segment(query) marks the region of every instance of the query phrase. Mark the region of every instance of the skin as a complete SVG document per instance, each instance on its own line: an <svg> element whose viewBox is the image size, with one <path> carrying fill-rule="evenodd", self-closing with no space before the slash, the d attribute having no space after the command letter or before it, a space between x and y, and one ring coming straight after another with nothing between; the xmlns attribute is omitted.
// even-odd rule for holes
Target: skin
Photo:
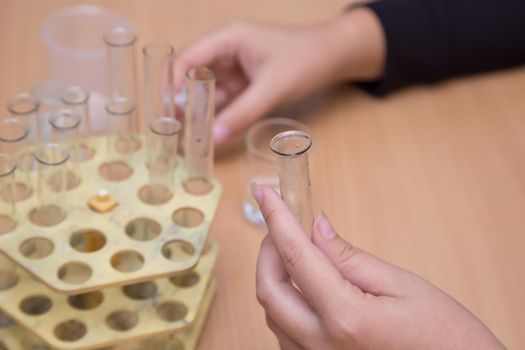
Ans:
<svg viewBox="0 0 525 350"><path fill-rule="evenodd" d="M282 349L378 349L400 350L413 349L459 349L506 349L487 327L465 308L451 297L419 276L388 263L348 243L336 233L326 215L322 214L315 220L311 242L277 193L269 187L261 185L253 187L253 194L262 211L270 232L262 243L257 268L257 298L265 310L268 327L275 333Z"/></svg>
<svg viewBox="0 0 525 350"><path fill-rule="evenodd" d="M384 36L378 20L370 10L358 9L328 21L308 26L274 26L241 22L230 23L199 39L183 51L176 61L174 68L175 90L179 91L182 87L187 69L193 66L207 66L213 69L217 76L216 98L219 111L215 124L214 134L216 143L222 143L230 139L233 135L278 106L298 99L326 86L349 80L370 80L380 78L383 69L385 52Z"/></svg>
<svg viewBox="0 0 525 350"><path fill-rule="evenodd" d="M391 350L422 349L505 349L498 339L470 312L448 295L417 275L392 265L353 246L338 235L324 214L315 220L311 242L281 199L270 187L256 186L253 191L267 222L269 233L262 243L257 269L257 298L265 310L268 325L277 337L282 349L387 349ZM219 110L215 124L214 135L216 143L223 143L239 131L280 105L296 100L326 86L347 81L367 81L380 79L384 69L386 49L382 27L375 15L366 8L359 8L322 23L306 26L273 26L241 22L231 23L199 39L183 51L174 66L176 92L182 88L186 70L193 66L208 66L217 73L216 99Z"/></svg>

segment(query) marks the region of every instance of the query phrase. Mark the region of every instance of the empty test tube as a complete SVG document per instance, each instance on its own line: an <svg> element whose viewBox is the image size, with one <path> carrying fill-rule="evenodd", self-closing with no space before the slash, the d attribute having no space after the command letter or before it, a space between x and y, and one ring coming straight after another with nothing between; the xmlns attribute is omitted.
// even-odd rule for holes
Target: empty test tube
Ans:
<svg viewBox="0 0 525 350"><path fill-rule="evenodd" d="M270 147L275 154L278 167L281 196L302 227L306 234L311 237L313 221L313 213L311 201L311 194L309 170L308 157L308 152L312 145L312 139L307 133L299 131L285 131L274 136L270 142Z"/></svg>
<svg viewBox="0 0 525 350"><path fill-rule="evenodd" d="M13 193L15 201L21 201L30 197L33 192L33 183L31 175L34 167L33 162L34 158L32 146L29 140L30 129L29 125L17 118L8 118L0 121L0 151L8 155L15 160L17 165L16 176L16 183L13 184L14 188Z"/></svg>
<svg viewBox="0 0 525 350"><path fill-rule="evenodd" d="M184 150L187 173L185 183L185 187L190 193L199 194L207 193L211 188L211 181L213 170L214 151L213 134L213 125L215 113L215 88L216 78L214 73L211 69L204 67L196 67L188 70L186 75L187 98L186 102L184 126Z"/></svg>
<svg viewBox="0 0 525 350"><path fill-rule="evenodd" d="M15 216L15 205L13 189L14 189L14 174L16 167L16 161L6 154L0 153L0 235L7 233L13 230L16 225Z"/></svg>
<svg viewBox="0 0 525 350"><path fill-rule="evenodd" d="M178 133L181 131L181 124L172 117L161 117L150 121L147 137L148 156L146 165L148 169L149 176L147 185L141 189L139 194L141 199L150 204L163 204L170 200L173 194L174 174L177 158Z"/></svg>
<svg viewBox="0 0 525 350"><path fill-rule="evenodd" d="M38 172L37 194L38 202L37 207L31 210L29 217L32 222L40 226L53 226L63 221L66 216L66 207L64 201L63 195L67 188L67 178L65 165L69 158L68 150L57 144L45 144L38 147L35 152L35 159L37 164Z"/></svg>
<svg viewBox="0 0 525 350"><path fill-rule="evenodd" d="M81 116L69 109L59 109L50 116L49 121L52 127L52 142L60 145L69 153L69 161L65 171L66 177L66 189L69 190L79 186L81 179L78 164L81 160L79 141L79 128L81 124Z"/></svg>
<svg viewBox="0 0 525 350"><path fill-rule="evenodd" d="M174 50L172 46L168 44L153 43L143 47L144 71L144 116L148 121L157 118L167 116L174 116L174 95L172 66L174 57Z"/></svg>
<svg viewBox="0 0 525 350"><path fill-rule="evenodd" d="M20 121L28 126L29 133L27 138L30 142L35 143L39 142L40 134L38 116L39 115L40 101L35 97L28 93L23 92L16 95L9 99L6 104L6 107L11 117L19 119Z"/></svg>
<svg viewBox="0 0 525 350"><path fill-rule="evenodd" d="M80 117L80 122L78 134L81 139L78 146L79 147L78 151L79 161L84 161L90 159L94 156L94 149L89 145L88 138L91 133L91 123L89 109L89 101L90 95L88 91L79 86L69 86L64 91L61 97L62 104L68 109L71 110Z"/></svg>

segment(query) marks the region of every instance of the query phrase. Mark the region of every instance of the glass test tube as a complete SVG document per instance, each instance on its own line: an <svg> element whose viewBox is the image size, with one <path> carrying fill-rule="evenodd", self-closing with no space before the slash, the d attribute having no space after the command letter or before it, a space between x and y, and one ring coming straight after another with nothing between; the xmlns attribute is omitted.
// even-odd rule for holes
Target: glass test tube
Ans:
<svg viewBox="0 0 525 350"><path fill-rule="evenodd" d="M184 150L187 173L185 183L185 187L188 192L195 194L203 194L211 191L211 180L213 169L214 154L213 131L213 125L215 114L215 86L216 78L214 73L211 69L204 67L196 67L188 70L186 74L187 101L186 102L184 128Z"/></svg>
<svg viewBox="0 0 525 350"><path fill-rule="evenodd" d="M79 142L78 143L79 128L81 124L81 117L72 110L68 109L59 109L48 119L52 127L52 139L53 143L57 144L66 149L69 155L69 164L65 165L66 187L66 191L75 188L80 184L81 180L78 164L81 160Z"/></svg>
<svg viewBox="0 0 525 350"><path fill-rule="evenodd" d="M78 146L79 148L78 153L79 161L85 161L91 159L94 155L94 149L88 142L88 138L91 133L91 123L89 109L89 103L90 95L88 91L79 86L69 86L64 91L61 97L61 100L65 107L73 111L80 116L80 120L79 133L81 140Z"/></svg>
<svg viewBox="0 0 525 350"><path fill-rule="evenodd" d="M281 196L302 227L306 234L311 237L313 221L313 213L311 201L311 195L308 156L308 152L312 145L312 139L309 134L299 131L285 131L274 136L270 142L270 146L276 157L279 174Z"/></svg>
<svg viewBox="0 0 525 350"><path fill-rule="evenodd" d="M16 161L6 154L0 153L0 235L7 233L13 230L16 225L15 216L15 209L13 187L14 189L14 174L16 167Z"/></svg>
<svg viewBox="0 0 525 350"><path fill-rule="evenodd" d="M162 204L168 202L173 195L174 175L176 164L177 156L178 134L181 129L180 123L171 117L163 117L154 119L149 122L149 129L147 137L148 155L147 165L149 176L148 184L140 190L139 195L142 200L150 204Z"/></svg>
<svg viewBox="0 0 525 350"><path fill-rule="evenodd" d="M17 165L16 176L16 181L13 185L13 193L15 201L21 201L30 197L33 191L33 183L32 176L34 155L28 138L30 133L30 126L17 118L8 118L0 121L0 150L15 160Z"/></svg>
<svg viewBox="0 0 525 350"><path fill-rule="evenodd" d="M144 115L147 121L157 118L167 116L174 116L174 95L172 66L174 57L174 50L172 46L167 44L158 44L154 43L148 45L143 48L144 67Z"/></svg>
<svg viewBox="0 0 525 350"><path fill-rule="evenodd" d="M128 28L122 27L116 27L104 34L103 38L106 44L108 51L108 75L109 92L110 102L124 98L136 107L136 70L135 47L137 36L135 32Z"/></svg>
<svg viewBox="0 0 525 350"><path fill-rule="evenodd" d="M6 108L12 117L16 118L28 126L29 133L27 138L33 143L37 143L39 139L39 134L40 134L38 122L38 116L40 105L40 101L35 97L28 93L23 92L16 95L9 99L6 104Z"/></svg>
<svg viewBox="0 0 525 350"><path fill-rule="evenodd" d="M68 150L57 144L50 143L39 146L35 152L35 159L37 163L38 171L37 193L38 201L37 207L31 210L29 217L32 222L40 226L53 226L63 221L66 216L66 204L63 195L67 188L67 182L65 165L69 158Z"/></svg>
<svg viewBox="0 0 525 350"><path fill-rule="evenodd" d="M106 106L106 111L108 119L109 134L107 136L107 161L101 169L101 175L108 180L113 181L120 181L129 177L132 173L132 169L127 163L127 158L134 152L140 148L140 141L135 137L131 131L133 129L132 124L135 111L135 106L131 102L124 98L121 98L110 101Z"/></svg>

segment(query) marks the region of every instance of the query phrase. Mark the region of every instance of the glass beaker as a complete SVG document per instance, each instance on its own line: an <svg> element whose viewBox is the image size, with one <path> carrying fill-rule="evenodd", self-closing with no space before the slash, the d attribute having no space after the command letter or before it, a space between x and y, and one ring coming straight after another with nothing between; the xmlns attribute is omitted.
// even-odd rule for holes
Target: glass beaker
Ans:
<svg viewBox="0 0 525 350"><path fill-rule="evenodd" d="M148 184L140 189L139 196L143 201L149 204L162 204L168 202L173 195L174 175L177 159L178 134L181 129L180 123L171 117L162 117L154 119L149 122L149 128L147 136L148 157L146 165L148 169Z"/></svg>
<svg viewBox="0 0 525 350"><path fill-rule="evenodd" d="M80 138L78 146L78 156L80 162L91 159L95 154L94 147L90 145L89 138L91 134L91 123L89 111L89 103L90 95L88 91L79 86L69 86L64 91L61 100L65 107L75 112L80 118L79 134Z"/></svg>
<svg viewBox="0 0 525 350"><path fill-rule="evenodd" d="M281 196L288 207L300 224L306 234L311 238L313 221L314 220L312 207L309 169L308 158L308 152L312 145L312 139L310 135L301 131L293 130L280 133L273 137L270 143L271 150L275 153L279 172L279 179Z"/></svg>
<svg viewBox="0 0 525 350"><path fill-rule="evenodd" d="M186 80L187 96L185 112L184 129L184 150L186 170L187 174L184 184L185 189L190 193L198 195L208 193L211 189L211 179L213 175L214 153L213 130L213 126L215 114L215 88L216 78L214 73L211 69L204 67L195 67L188 70L186 74Z"/></svg>
<svg viewBox="0 0 525 350"><path fill-rule="evenodd" d="M144 116L147 121L161 117L170 116L174 116L174 100L173 75L172 68L174 56L174 50L172 46L168 44L153 43L147 45L143 48L144 68Z"/></svg>
<svg viewBox="0 0 525 350"><path fill-rule="evenodd" d="M0 153L0 235L5 234L13 230L16 226L15 213L15 206L13 188L14 190L14 174L16 167L16 161L6 154Z"/></svg>
<svg viewBox="0 0 525 350"><path fill-rule="evenodd" d="M49 143L37 147L35 154L35 158L37 165L38 174L37 191L38 202L37 206L30 211L29 218L35 224L41 226L53 226L63 221L66 217L66 210L67 204L64 200L64 194L67 189L67 178L65 165L69 158L68 150L57 144Z"/></svg>
<svg viewBox="0 0 525 350"><path fill-rule="evenodd" d="M15 201L21 201L30 197L33 191L33 182L32 178L34 157L28 137L30 133L30 126L17 118L8 118L0 121L0 151L7 154L16 161L17 166L16 175L16 181L13 185L13 193Z"/></svg>
<svg viewBox="0 0 525 350"><path fill-rule="evenodd" d="M282 132L290 130L298 130L310 133L309 128L302 123L292 119L284 118L267 118L254 123L248 130L245 136L245 167L246 189L242 205L245 218L251 222L262 227L266 226L263 216L251 193L250 187L251 183L262 184L267 185L273 188L279 193L279 180L275 156L269 146L271 139L276 135Z"/></svg>
<svg viewBox="0 0 525 350"><path fill-rule="evenodd" d="M6 108L11 116L18 119L27 125L29 132L27 140L33 143L37 143L39 135L38 122L38 116L40 105L40 101L35 97L28 93L24 92L15 95L9 99L6 104Z"/></svg>
<svg viewBox="0 0 525 350"><path fill-rule="evenodd" d="M79 142L78 138L79 132L79 127L81 123L81 119L79 115L72 110L68 109L59 109L50 117L49 122L52 127L52 142L58 144L65 149L66 149L69 155L69 161L65 171L66 181L66 190L70 190L77 187L81 181L78 164L81 160Z"/></svg>

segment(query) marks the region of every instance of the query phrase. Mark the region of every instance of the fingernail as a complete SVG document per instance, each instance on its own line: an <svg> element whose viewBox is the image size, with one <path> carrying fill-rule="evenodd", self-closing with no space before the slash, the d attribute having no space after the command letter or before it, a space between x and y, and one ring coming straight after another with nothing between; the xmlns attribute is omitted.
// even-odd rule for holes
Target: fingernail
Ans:
<svg viewBox="0 0 525 350"><path fill-rule="evenodd" d="M231 131L227 128L220 124L215 124L213 131L214 141L217 143L221 143L225 141L230 138L231 135Z"/></svg>
<svg viewBox="0 0 525 350"><path fill-rule="evenodd" d="M337 235L336 231L334 230L325 213L321 212L315 221L315 224L317 228L325 240L331 240L338 236Z"/></svg>
<svg viewBox="0 0 525 350"><path fill-rule="evenodd" d="M263 192L261 188L255 183L253 182L250 184L250 188L253 196L259 205L262 203L263 197Z"/></svg>

